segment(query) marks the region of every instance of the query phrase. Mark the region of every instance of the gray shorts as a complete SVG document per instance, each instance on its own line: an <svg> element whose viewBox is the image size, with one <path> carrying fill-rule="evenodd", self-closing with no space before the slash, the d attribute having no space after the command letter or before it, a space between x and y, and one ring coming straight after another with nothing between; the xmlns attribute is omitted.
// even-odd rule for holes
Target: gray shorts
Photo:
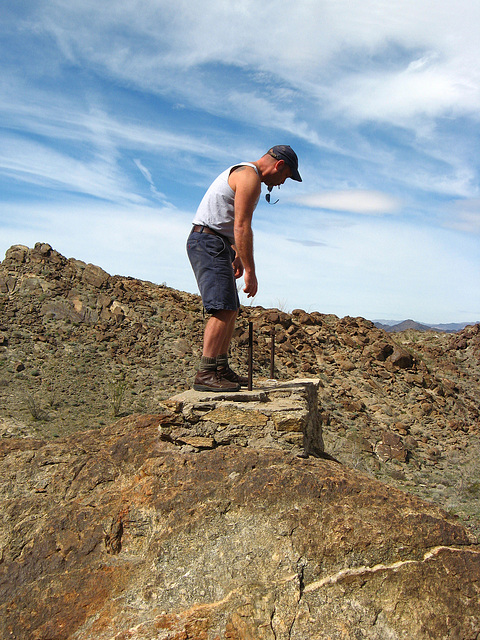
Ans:
<svg viewBox="0 0 480 640"><path fill-rule="evenodd" d="M209 314L219 310L238 310L240 305L232 263L235 258L235 252L226 238L212 234L192 231L187 240L187 253L194 272L205 309Z"/></svg>

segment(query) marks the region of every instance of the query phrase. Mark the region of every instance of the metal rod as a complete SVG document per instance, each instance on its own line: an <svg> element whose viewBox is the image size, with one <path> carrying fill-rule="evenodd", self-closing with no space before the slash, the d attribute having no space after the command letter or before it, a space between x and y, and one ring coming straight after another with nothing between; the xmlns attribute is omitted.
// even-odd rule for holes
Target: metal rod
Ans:
<svg viewBox="0 0 480 640"><path fill-rule="evenodd" d="M248 355L248 390L251 391L253 386L253 322L249 322L249 332Z"/></svg>
<svg viewBox="0 0 480 640"><path fill-rule="evenodd" d="M274 379L275 377L274 372L275 364L274 366L275 360L275 328L271 328L271 347L270 368L270 379Z"/></svg>

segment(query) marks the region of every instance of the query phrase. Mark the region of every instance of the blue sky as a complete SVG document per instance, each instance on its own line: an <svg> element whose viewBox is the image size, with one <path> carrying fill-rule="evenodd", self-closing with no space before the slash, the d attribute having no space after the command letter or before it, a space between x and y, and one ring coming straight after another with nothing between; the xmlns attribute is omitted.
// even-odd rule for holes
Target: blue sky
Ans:
<svg viewBox="0 0 480 640"><path fill-rule="evenodd" d="M131 0L127 3L108 0L16 0L0 8L0 260L11 245L47 242L64 255L102 266L108 273L128 275L196 293L196 286L184 249L194 212L208 184L226 167L240 160L257 160L272 144L290 144L298 153L303 183L289 181L273 194L280 202L270 207L262 197L253 218L259 288L254 305L396 320L410 318L429 323L480 320L480 3L476 0L363 0L309 0L230 3L223 0Z"/></svg>

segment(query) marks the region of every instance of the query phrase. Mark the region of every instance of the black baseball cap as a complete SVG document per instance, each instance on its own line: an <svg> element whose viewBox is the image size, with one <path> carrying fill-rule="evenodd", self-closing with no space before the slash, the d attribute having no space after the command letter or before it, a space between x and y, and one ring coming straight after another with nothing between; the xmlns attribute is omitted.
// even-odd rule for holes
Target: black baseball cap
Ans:
<svg viewBox="0 0 480 640"><path fill-rule="evenodd" d="M269 150L268 154L278 160L282 160L288 165L291 170L291 178L296 181L302 182L302 179L299 173L298 168L298 158L296 154L290 146L286 145L276 145Z"/></svg>

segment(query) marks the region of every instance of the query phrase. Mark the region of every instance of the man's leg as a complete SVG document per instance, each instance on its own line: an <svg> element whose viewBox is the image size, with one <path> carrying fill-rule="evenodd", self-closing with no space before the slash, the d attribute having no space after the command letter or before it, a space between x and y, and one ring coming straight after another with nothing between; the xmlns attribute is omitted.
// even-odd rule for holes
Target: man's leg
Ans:
<svg viewBox="0 0 480 640"><path fill-rule="evenodd" d="M194 383L194 389L204 391L234 391L240 389L240 382L223 377L219 370L221 366L217 361L219 355L227 353L230 345L240 304L236 284L232 263L235 257L234 252L227 241L219 236L197 232L192 232L187 243L187 252L195 274L204 306L212 314L204 330L203 354Z"/></svg>
<svg viewBox="0 0 480 640"><path fill-rule="evenodd" d="M225 353L224 349L228 350L234 330L238 310L219 310L214 312L208 321L205 328L204 337L203 353L199 370L194 381L194 389L202 391L237 391L240 387L238 382L225 379L218 375L217 364L217 358L221 353Z"/></svg>
<svg viewBox="0 0 480 640"><path fill-rule="evenodd" d="M226 324L225 337L220 350L216 356L217 371L221 378L228 380L230 382L246 386L248 383L248 378L244 376L239 375L229 367L228 356L231 341L235 327L235 323L238 313L235 311L230 320L227 319Z"/></svg>
<svg viewBox="0 0 480 640"><path fill-rule="evenodd" d="M219 355L228 352L233 333L238 310L220 310L215 312L209 319L205 328L204 336L203 357L215 358Z"/></svg>

